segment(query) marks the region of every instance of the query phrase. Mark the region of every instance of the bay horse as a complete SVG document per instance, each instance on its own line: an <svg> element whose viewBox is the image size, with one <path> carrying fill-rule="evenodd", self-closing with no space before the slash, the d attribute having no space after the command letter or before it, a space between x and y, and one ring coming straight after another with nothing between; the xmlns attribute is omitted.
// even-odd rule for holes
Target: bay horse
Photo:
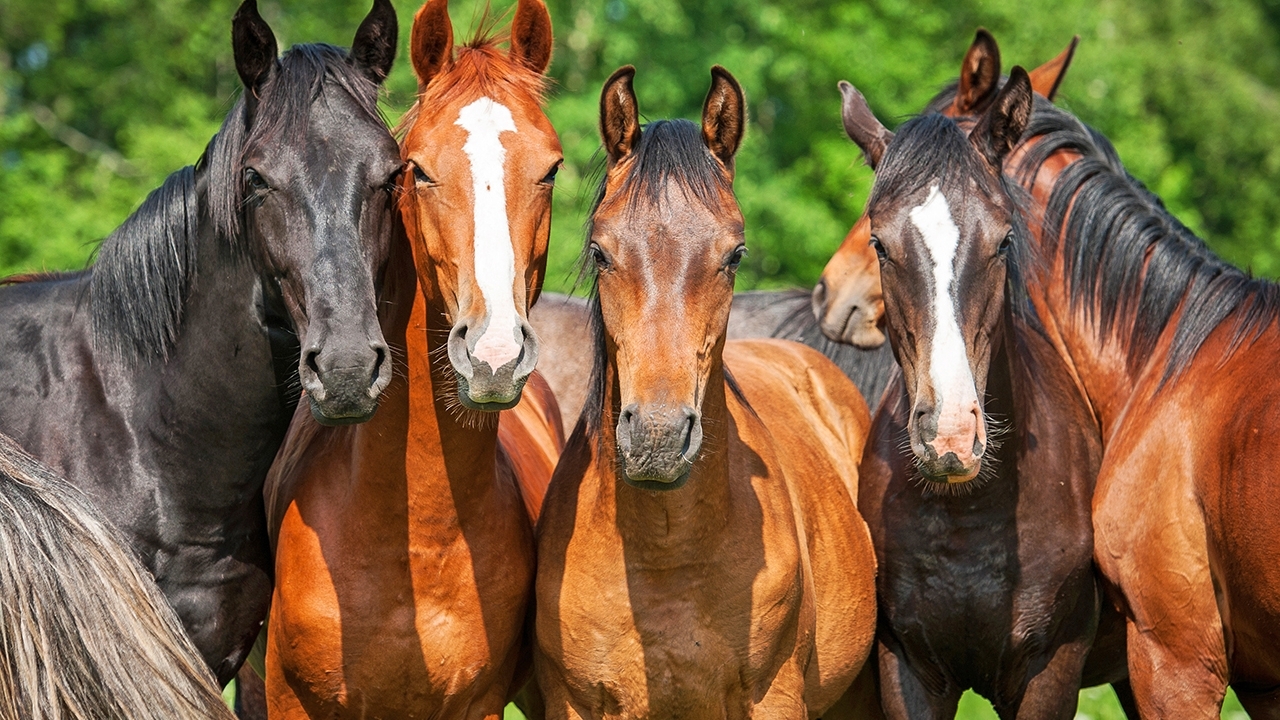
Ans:
<svg viewBox="0 0 1280 720"><path fill-rule="evenodd" d="M871 529L879 561L879 675L884 712L891 718L953 718L961 693L970 687L990 700L1002 718L1074 718L1080 684L1120 683L1125 677L1122 635L1114 614L1107 614L1094 568L1090 506L1102 453L1102 436L1090 432L1091 409L1021 291L1022 192L1004 179L1002 166L1030 120L1036 98L1029 75L1017 66L1001 87L995 41L981 31L965 62L977 57L989 72L965 75L937 109L976 116L959 121L933 111L890 133L875 118L859 92L841 83L845 129L877 172L867 211L871 244L879 254L888 332L902 371L881 400L862 465L860 505Z"/></svg>
<svg viewBox="0 0 1280 720"><path fill-rule="evenodd" d="M383 322L396 372L377 415L366 424L345 428L322 427L299 414L268 482L268 508L275 528L276 581L266 652L268 708L273 717L497 718L528 677L528 648L522 641L533 588L534 558L533 519L563 443L554 397L534 370L539 343L526 319L544 278L554 180L563 158L558 138L541 107L553 39L550 17L542 0L519 0L511 23L509 52L498 49L498 38L485 34L455 49L446 0L429 0L415 15L411 43L412 63L419 82L419 99L406 116L401 151L407 169L398 188L403 226L386 289Z"/></svg>
<svg viewBox="0 0 1280 720"><path fill-rule="evenodd" d="M1062 109L1038 107L1018 149L1005 164L1005 174L1029 192L1025 290L1051 344L1089 406L1083 431L1100 435L1104 452L1093 499L1094 559L1125 618L1128 644L1128 667L1137 706L1143 717L1216 718L1229 683L1252 718L1280 718L1280 568L1274 548L1280 525L1280 485L1266 479L1279 458L1271 440L1279 430L1275 409L1280 390L1270 369L1280 349L1280 286L1252 277L1219 259L1129 174L1107 139Z"/></svg>
<svg viewBox="0 0 1280 720"><path fill-rule="evenodd" d="M0 429L85 492L121 531L156 581L221 684L233 678L259 632L271 596L272 567L261 485L304 389L313 415L326 422L343 423L367 420L391 376L387 350L375 313L375 295L391 245L391 187L402 166L394 139L377 111L377 92L395 57L396 17L388 0L377 0L356 33L350 52L326 45L298 45L278 59L276 41L251 0L244 1L231 24L236 67L246 89L197 163L172 174L100 247L96 263L85 272L9 280L0 300Z"/></svg>
<svg viewBox="0 0 1280 720"><path fill-rule="evenodd" d="M589 224L586 257L595 271L596 366L591 397L555 471L538 527L535 673L550 717L816 717L839 700L865 665L874 629L874 554L855 503L856 469L870 416L854 386L822 355L803 345L781 341L724 341L736 268L744 253L742 216L732 195L733 162L746 124L742 90L728 72L716 65L700 126L685 120L655 121L641 128L631 66L616 71L603 87L600 120L607 166Z"/></svg>
<svg viewBox="0 0 1280 720"><path fill-rule="evenodd" d="M108 717L124 720L169 720L173 718L233 718L221 697L216 680L148 572L139 563L121 533L101 517L85 495L30 456L8 438L0 434L0 587L5 595L0 605L0 718L7 720L95 720Z"/></svg>

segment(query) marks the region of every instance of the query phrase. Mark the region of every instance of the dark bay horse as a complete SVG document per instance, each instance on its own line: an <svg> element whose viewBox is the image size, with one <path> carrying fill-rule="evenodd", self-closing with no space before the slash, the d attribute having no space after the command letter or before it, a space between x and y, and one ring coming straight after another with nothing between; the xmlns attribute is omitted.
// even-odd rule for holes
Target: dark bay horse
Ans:
<svg viewBox="0 0 1280 720"><path fill-rule="evenodd" d="M0 718L7 720L169 720L176 718L231 718L212 674L148 572L138 562L121 533L104 520L83 494L0 434L0 612Z"/></svg>
<svg viewBox="0 0 1280 720"><path fill-rule="evenodd" d="M95 266L79 274L11 280L0 294L0 428L87 493L124 536L156 580L221 684L233 677L257 635L271 598L272 566L261 494L265 477L297 404L301 385L317 418L338 423L367 420L391 374L376 316L375 293L390 248L391 185L402 167L394 140L378 112L375 97L395 55L396 19L389 1L376 0L347 52L327 45L300 45L278 59L274 37L251 0L245 0L231 25L236 64L246 90L197 164L175 172L101 246Z"/></svg>
<svg viewBox="0 0 1280 720"><path fill-rule="evenodd" d="M731 188L734 158L745 128L745 102L739 85L725 69L715 66L700 126L687 121L655 121L641 128L630 66L613 73L601 93L601 127L608 164L592 215L586 251L595 273L596 366L591 397L555 472L539 524L535 671L549 718L817 717L842 698L865 664L874 626L873 551L854 502L858 482L856 467L870 417L855 387L822 355L800 344L774 340L725 343L725 333L736 268L744 253L743 220Z"/></svg>
<svg viewBox="0 0 1280 720"><path fill-rule="evenodd" d="M939 109L970 116L958 121L934 112L904 124L895 136L878 123L858 91L842 83L844 126L878 172L868 207L872 244L879 253L889 335L902 370L881 401L863 463L860 505L871 528L880 564L878 648L881 692L885 712L892 718L953 718L961 692L973 687L1005 718L1073 718L1080 685L1124 680L1123 640L1114 621L1099 630L1105 604L1093 569L1090 506L1102 451L1101 435L1091 431L1091 408L1027 302L1019 279L1022 194L1004 179L1001 168L1030 119L1035 96L1028 73L1017 67L1001 88L998 53L990 36L980 33L965 63L976 58L990 69L978 75L966 73Z"/></svg>
<svg viewBox="0 0 1280 720"><path fill-rule="evenodd" d="M398 188L405 232L397 242L383 319L396 373L373 420L350 428L325 428L303 416L295 422L268 483L269 509L278 529L275 539L277 580L267 644L267 694L273 718L497 718L528 676L528 647L522 642L533 588L534 558L533 519L563 443L555 399L534 370L539 344L526 319L544 277L554 179L563 158L559 141L541 106L553 40L550 17L541 0L519 0L511 26L509 52L486 35L455 48L446 0L431 0L416 13L410 51L419 86L419 100L406 117L401 151L408 168Z"/></svg>
<svg viewBox="0 0 1280 720"><path fill-rule="evenodd" d="M1273 371L1280 348L1280 287L1251 277L1219 259L1126 170L1108 140L1063 110L1038 106L1017 152L1005 163L1005 174L1029 191L1025 291L1043 325L1043 332L1090 406L1082 431L1101 434L1104 452L1093 501L1094 558L1126 617L1130 679L1142 717L1217 718L1228 683L1252 718L1280 718L1280 568L1274 539L1280 534L1280 485L1269 478L1279 458L1273 439L1280 433L1280 390Z"/></svg>

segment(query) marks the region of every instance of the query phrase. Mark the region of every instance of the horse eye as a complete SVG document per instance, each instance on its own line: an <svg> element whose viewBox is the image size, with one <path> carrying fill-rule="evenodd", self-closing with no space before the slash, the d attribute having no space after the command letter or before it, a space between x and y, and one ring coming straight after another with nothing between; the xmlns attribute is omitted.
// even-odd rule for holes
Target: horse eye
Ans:
<svg viewBox="0 0 1280 720"><path fill-rule="evenodd" d="M881 242L877 236L871 236L870 243L877 255L879 260L882 262L887 259L887 254Z"/></svg>
<svg viewBox="0 0 1280 720"><path fill-rule="evenodd" d="M245 176L246 182L251 189L258 192L269 190L270 186L268 184L257 171L252 168L245 169Z"/></svg>
<svg viewBox="0 0 1280 720"><path fill-rule="evenodd" d="M610 265L609 261L605 253L598 245L593 242L589 246L589 253L594 264L601 270L606 270Z"/></svg>
<svg viewBox="0 0 1280 720"><path fill-rule="evenodd" d="M1002 240L998 248L998 254L1002 256L1006 256L1014 241L1014 232L1011 230Z"/></svg>
<svg viewBox="0 0 1280 720"><path fill-rule="evenodd" d="M556 163L539 183L550 186L554 186L558 172L561 166L559 162Z"/></svg>
<svg viewBox="0 0 1280 720"><path fill-rule="evenodd" d="M416 183L421 184L433 184L434 182L423 170L420 166L414 164L413 167L414 178Z"/></svg>
<svg viewBox="0 0 1280 720"><path fill-rule="evenodd" d="M747 253L749 249L744 245L740 245L733 250L728 259L727 264L727 268L736 270Z"/></svg>

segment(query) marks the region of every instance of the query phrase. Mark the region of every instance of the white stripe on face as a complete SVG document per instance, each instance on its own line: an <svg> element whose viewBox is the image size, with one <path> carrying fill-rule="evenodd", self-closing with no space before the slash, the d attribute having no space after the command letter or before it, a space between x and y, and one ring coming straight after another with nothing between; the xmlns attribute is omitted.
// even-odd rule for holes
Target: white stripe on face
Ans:
<svg viewBox="0 0 1280 720"><path fill-rule="evenodd" d="M925 203L909 211L909 218L922 236L933 266L933 290L934 330L930 345L929 372L939 409L938 436L943 437L959 432L974 431L971 410L977 404L976 389L952 296L952 286L955 274L955 258L961 237L947 202L937 185L933 185Z"/></svg>
<svg viewBox="0 0 1280 720"><path fill-rule="evenodd" d="M500 140L502 132L517 132L512 115L508 108L485 96L462 108L456 123L469 134L463 149L470 160L474 194L474 269L476 280L486 305L487 321L482 335L475 343L473 355L495 370L518 357L522 346L517 340L519 323L513 299L515 265L506 206L504 179L505 149Z"/></svg>

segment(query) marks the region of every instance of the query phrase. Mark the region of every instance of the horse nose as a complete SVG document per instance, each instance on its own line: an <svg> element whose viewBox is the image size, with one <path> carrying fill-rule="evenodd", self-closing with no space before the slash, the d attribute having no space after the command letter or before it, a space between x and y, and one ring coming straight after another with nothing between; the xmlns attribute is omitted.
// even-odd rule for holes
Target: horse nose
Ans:
<svg viewBox="0 0 1280 720"><path fill-rule="evenodd" d="M634 403L624 408L620 414L616 430L617 446L622 459L625 479L631 484L647 489L676 489L684 484L700 449L703 438L699 412L688 406L644 408Z"/></svg>
<svg viewBox="0 0 1280 720"><path fill-rule="evenodd" d="M390 380L391 371L388 348L381 337L353 342L343 342L320 332L304 348L299 369L300 380L311 402L313 414L318 421L327 424L345 424L367 420L376 409L377 399Z"/></svg>
<svg viewBox="0 0 1280 720"><path fill-rule="evenodd" d="M926 404L917 405L913 413L913 448L925 474L937 478L946 478L950 481L964 481L976 476L985 448L983 439L981 410L976 401L970 401L953 408L939 408Z"/></svg>
<svg viewBox="0 0 1280 720"><path fill-rule="evenodd" d="M473 338L473 323L462 319L451 329L448 341L448 355L459 382L459 396L464 405L478 410L497 410L509 408L518 402L523 386L536 366L540 341L527 322L520 320L506 332L486 328L478 338Z"/></svg>

